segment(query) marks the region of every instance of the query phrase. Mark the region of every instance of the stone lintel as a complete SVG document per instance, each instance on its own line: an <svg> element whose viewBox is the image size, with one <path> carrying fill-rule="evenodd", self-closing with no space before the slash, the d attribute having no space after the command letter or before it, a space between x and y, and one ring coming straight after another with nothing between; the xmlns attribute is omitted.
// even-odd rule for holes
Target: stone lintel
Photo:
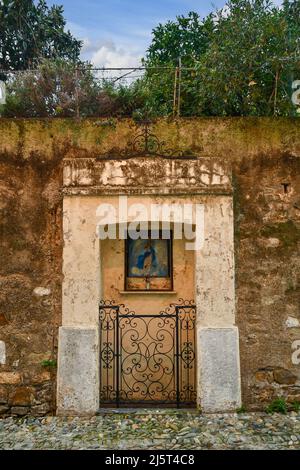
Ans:
<svg viewBox="0 0 300 470"><path fill-rule="evenodd" d="M150 158L134 158L129 160L113 161L102 161L91 158L64 158L64 176L63 180L64 194L73 195L132 194L226 194L232 193L232 180L231 169L227 163L214 158L207 158L201 157L194 160L166 160L155 157Z"/></svg>

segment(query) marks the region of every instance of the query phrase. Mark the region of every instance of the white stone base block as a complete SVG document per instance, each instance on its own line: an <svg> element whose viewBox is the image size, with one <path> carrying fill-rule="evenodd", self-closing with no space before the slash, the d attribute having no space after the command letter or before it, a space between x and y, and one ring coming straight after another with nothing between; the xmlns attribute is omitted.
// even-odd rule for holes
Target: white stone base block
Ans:
<svg viewBox="0 0 300 470"><path fill-rule="evenodd" d="M238 329L234 327L226 328L199 328L198 335L198 362L199 366L198 383L198 388L200 396L200 405L203 412L211 413L218 412L234 411L241 406L241 391L240 370L239 347L239 340Z"/></svg>
<svg viewBox="0 0 300 470"><path fill-rule="evenodd" d="M99 407L99 339L98 328L68 327L61 327L59 331L58 365L57 390L57 413L60 415L86 415L95 414Z"/></svg>

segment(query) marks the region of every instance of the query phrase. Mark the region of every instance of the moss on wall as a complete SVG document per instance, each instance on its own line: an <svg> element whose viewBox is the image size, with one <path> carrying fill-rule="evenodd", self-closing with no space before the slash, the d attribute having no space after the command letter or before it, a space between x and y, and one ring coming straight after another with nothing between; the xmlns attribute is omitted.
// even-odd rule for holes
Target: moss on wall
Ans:
<svg viewBox="0 0 300 470"><path fill-rule="evenodd" d="M296 118L279 118L275 119L267 118L205 118L201 119L158 120L151 127L151 131L161 142L165 142L167 147L184 149L186 152L193 151L201 155L217 157L238 162L258 156L268 159L285 154L300 156L300 120ZM98 156L112 149L122 149L139 130L139 125L128 119L119 120L107 124L107 120L99 119L74 120L72 119L16 120L0 119L0 155L18 155L20 159L30 160L34 156L42 160L49 160L70 154L74 156Z"/></svg>

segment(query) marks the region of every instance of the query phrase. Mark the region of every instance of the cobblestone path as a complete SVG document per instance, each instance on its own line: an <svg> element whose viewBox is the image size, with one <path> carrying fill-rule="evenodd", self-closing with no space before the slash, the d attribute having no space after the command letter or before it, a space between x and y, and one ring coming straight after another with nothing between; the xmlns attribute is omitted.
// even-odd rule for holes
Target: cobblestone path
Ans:
<svg viewBox="0 0 300 470"><path fill-rule="evenodd" d="M121 450L134 449L188 450L203 449L300 449L300 413L290 413L286 415L275 414L271 415L263 413L203 415L196 412L186 411L169 411L140 410L134 412L130 411L122 412L107 412L92 418L62 418L56 417L15 419L9 418L0 420L0 449L117 449Z"/></svg>

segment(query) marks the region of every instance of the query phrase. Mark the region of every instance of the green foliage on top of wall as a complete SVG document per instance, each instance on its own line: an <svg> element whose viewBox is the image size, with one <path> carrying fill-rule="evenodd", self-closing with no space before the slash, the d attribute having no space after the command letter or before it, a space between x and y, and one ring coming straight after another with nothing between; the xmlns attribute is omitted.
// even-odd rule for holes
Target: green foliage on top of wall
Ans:
<svg viewBox="0 0 300 470"><path fill-rule="evenodd" d="M42 45L36 70L30 70L32 62L36 60L35 47L19 12L11 16L2 29L0 16L0 48L9 48L9 52L2 61L15 59L19 68L28 70L23 74L4 75L7 85L7 103L0 108L0 115L8 117L120 117L149 118L165 116L300 116L300 108L292 103L293 83L300 78L300 0L284 0L282 7L275 6L270 0L227 0L226 9L220 9L202 19L196 11L159 25L153 31L153 37L143 61L146 68L144 76L130 82L122 82L122 70L117 80L100 80L92 70L91 64L78 64L77 56L80 46L62 27L58 35L55 26L47 31L54 44L51 49L47 35L40 38L40 29L43 25L45 7L44 2L39 2L37 8L41 8L42 22L34 22L39 40L45 39L47 45ZM61 9L57 7L56 21L64 27ZM13 68L10 62L3 65L6 70ZM25 37L25 47L16 32ZM176 70L180 57L181 70ZM11 34L18 39L15 43L11 38ZM46 15L54 15L51 8ZM22 46L26 53L22 54ZM15 25L17 19L21 20Z"/></svg>

